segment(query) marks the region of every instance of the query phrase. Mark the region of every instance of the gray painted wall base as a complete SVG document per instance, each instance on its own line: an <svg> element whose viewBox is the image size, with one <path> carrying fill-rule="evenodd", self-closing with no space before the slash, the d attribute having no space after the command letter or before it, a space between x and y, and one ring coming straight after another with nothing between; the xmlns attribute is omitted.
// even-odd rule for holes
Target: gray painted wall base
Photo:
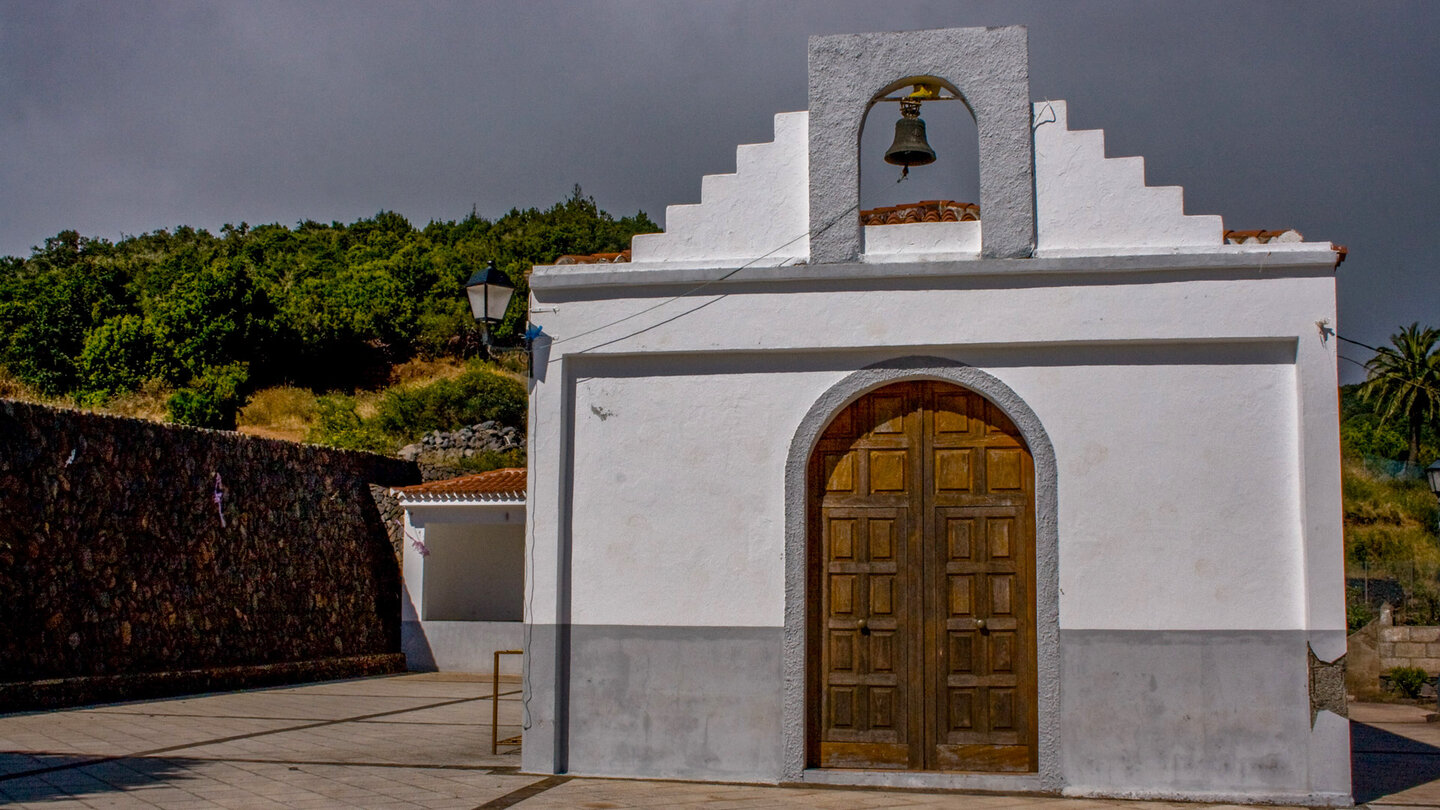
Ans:
<svg viewBox="0 0 1440 810"><path fill-rule="evenodd" d="M563 724L557 722L557 715L564 709L556 701L558 645L561 637L555 625L527 624L523 675L521 768L523 772L549 774L566 772L563 751L565 740Z"/></svg>
<svg viewBox="0 0 1440 810"><path fill-rule="evenodd" d="M401 623L401 646L406 658L407 669L414 671L436 671L478 673L490 673L494 666L494 651L522 649L524 624L517 622L422 621L406 621ZM518 656L501 656L501 674L520 675L522 665Z"/></svg>
<svg viewBox="0 0 1440 810"><path fill-rule="evenodd" d="M1059 723L1048 734L1059 741L1058 785L1044 775L965 774L806 769L795 779L782 768L786 731L783 717L785 629L779 628L576 626L569 632L569 684L557 694L554 665L559 635L552 626L532 628L523 767L527 772L776 783L781 782L1024 792L1106 797L1261 802L1332 806L1350 804L1349 725L1326 712L1311 729L1306 632L1302 631L1144 631L1072 630L1060 632ZM563 706L562 722L547 712Z"/></svg>
<svg viewBox="0 0 1440 810"><path fill-rule="evenodd" d="M1260 801L1313 804L1349 804L1350 787L1348 725L1319 724L1311 731L1307 637L1304 631L1155 631L1065 630L1061 632L1061 758L1067 794L1133 797Z"/></svg>
<svg viewBox="0 0 1440 810"><path fill-rule="evenodd" d="M776 782L780 777L781 756L782 628L576 626L572 627L569 770L573 774Z"/></svg>

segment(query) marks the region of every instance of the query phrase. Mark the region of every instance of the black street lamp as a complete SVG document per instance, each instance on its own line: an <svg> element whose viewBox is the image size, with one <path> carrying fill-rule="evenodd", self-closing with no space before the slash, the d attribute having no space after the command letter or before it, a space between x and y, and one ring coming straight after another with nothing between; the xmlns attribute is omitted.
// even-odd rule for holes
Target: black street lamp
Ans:
<svg viewBox="0 0 1440 810"><path fill-rule="evenodd" d="M482 340L487 347L491 344L489 328L503 320L514 292L514 285L505 274L498 270L494 261L490 260L485 268L473 274L465 286L473 317L482 326Z"/></svg>

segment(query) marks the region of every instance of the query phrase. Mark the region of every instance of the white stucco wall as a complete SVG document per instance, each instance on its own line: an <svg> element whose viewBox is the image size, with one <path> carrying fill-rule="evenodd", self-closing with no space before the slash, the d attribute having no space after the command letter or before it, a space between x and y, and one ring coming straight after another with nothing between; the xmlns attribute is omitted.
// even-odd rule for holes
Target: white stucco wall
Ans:
<svg viewBox="0 0 1440 810"><path fill-rule="evenodd" d="M1018 357L1003 350L942 352L994 374L1023 397L1045 424L1060 460L1061 622L1064 628L1159 629L1297 629L1305 627L1304 553L1299 525L1299 475L1293 346L1280 343L1243 347L1241 363L1211 356L1203 348L1139 347L1117 364L1085 346L1049 348ZM646 364L626 363L610 377L599 369L576 382L573 554L573 622L589 624L779 626L783 623L783 449L811 403L843 375L825 367L845 362L847 355L791 355L795 369L762 373L675 373L696 358L656 358L653 377L635 376ZM615 464L615 447L640 448L625 465ZM659 425L696 427L666 432L664 441L654 441ZM850 354L861 366L873 356Z"/></svg>
<svg viewBox="0 0 1440 810"><path fill-rule="evenodd" d="M425 528L425 544L431 554L425 558L426 572L421 611L423 619L429 621L522 621L524 558L524 524L503 524L489 525L432 523Z"/></svg>
<svg viewBox="0 0 1440 810"><path fill-rule="evenodd" d="M823 391L854 369L883 358L908 354L938 355L977 366L1009 385L1034 409L1053 441L1060 464L1061 620L1064 627L1171 629L1302 629L1311 621L1343 628L1339 614L1307 616L1305 543L1338 550L1338 524L1330 519L1305 530L1305 453L1335 454L1334 343L1322 341L1315 322L1333 319L1333 279L1327 277L984 289L730 295L622 341L568 357L576 368L572 404L559 411L562 364L554 362L535 399L536 441L558 439L562 422L573 437L573 567L573 621L589 623L778 626L782 621L783 448L787 448L801 417ZM561 309L548 320L560 336L654 303L621 298ZM678 301L612 332L637 331L698 303ZM532 460L539 482L561 478L553 453L538 446ZM1315 480L1309 500L1333 506L1334 475ZM545 593L554 562L537 546L536 585ZM1299 397L1306 390L1330 392L1308 404L1312 426L1307 437ZM535 512L537 537L554 532L550 508ZM603 329L581 343L603 344L617 336ZM537 622L554 620L543 600L535 605ZM772 349L762 356L733 355L759 345Z"/></svg>
<svg viewBox="0 0 1440 810"><path fill-rule="evenodd" d="M1145 184L1144 158L1136 156L1106 158L1103 130L1069 131L1067 105L1065 101L1036 102L1034 131L1036 174L1037 255L1062 255L1068 252L1087 253L1096 251L1131 252L1182 247L1209 247L1223 243L1223 224L1220 216L1185 216L1183 206L1183 189L1177 186L1149 187Z"/></svg>

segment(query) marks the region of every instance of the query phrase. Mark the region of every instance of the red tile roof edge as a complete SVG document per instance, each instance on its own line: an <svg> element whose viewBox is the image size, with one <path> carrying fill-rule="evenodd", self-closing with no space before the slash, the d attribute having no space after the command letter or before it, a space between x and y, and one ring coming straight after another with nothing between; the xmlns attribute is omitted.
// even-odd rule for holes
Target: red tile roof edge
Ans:
<svg viewBox="0 0 1440 810"><path fill-rule="evenodd" d="M483 500L524 500L526 490L526 468L503 468L482 473L392 489L403 501L416 502Z"/></svg>
<svg viewBox="0 0 1440 810"><path fill-rule="evenodd" d="M627 263L631 261L631 250L627 249L617 253L598 253L586 255L568 254L560 256L553 264L557 265L586 264Z"/></svg>
<svg viewBox="0 0 1440 810"><path fill-rule="evenodd" d="M1286 228L1270 230L1263 229L1253 230L1242 230L1228 229L1224 232L1223 239L1226 244L1265 244L1275 240L1286 241L1303 241L1303 235L1293 229ZM1280 239L1288 234L1294 234L1294 238Z"/></svg>

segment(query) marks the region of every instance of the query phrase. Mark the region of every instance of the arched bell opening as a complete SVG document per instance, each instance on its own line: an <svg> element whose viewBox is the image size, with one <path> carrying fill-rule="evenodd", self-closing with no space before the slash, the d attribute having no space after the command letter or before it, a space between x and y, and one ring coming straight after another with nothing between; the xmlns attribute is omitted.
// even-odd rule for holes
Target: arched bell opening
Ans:
<svg viewBox="0 0 1440 810"><path fill-rule="evenodd" d="M934 76L911 76L894 82L871 99L861 126L859 141L860 201L862 225L874 226L915 222L975 220L979 218L980 181L979 160L979 135L975 117L965 96L949 82ZM886 161L888 151L904 149L907 136L912 144L919 129L914 123L900 123L904 117L902 108L918 102L918 121L923 122L923 138L935 155L933 163L905 167Z"/></svg>

